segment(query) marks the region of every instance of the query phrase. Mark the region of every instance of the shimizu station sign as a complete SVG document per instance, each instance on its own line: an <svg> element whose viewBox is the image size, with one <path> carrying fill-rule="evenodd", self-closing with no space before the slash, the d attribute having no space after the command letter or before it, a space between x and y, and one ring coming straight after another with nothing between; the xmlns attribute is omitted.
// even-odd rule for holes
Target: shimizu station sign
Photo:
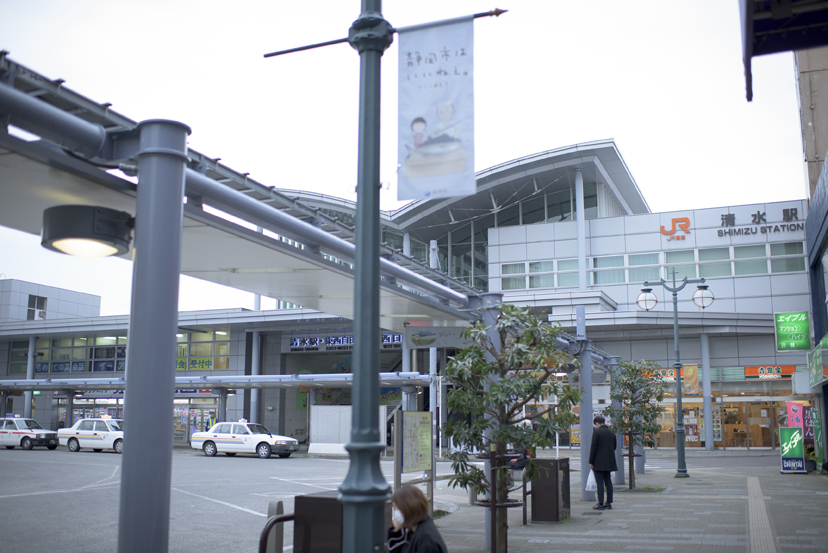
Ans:
<svg viewBox="0 0 828 553"><path fill-rule="evenodd" d="M797 208L783 208L777 215L776 222L768 222L768 215L766 211L758 211L750 215L750 223L745 219L737 219L737 214L731 213L724 213L720 214L721 219L720 228L715 231L719 238L744 236L749 237L761 235L779 235L779 234L799 231L804 232L804 222L800 221ZM672 217L669 229L662 224L660 231L667 241L678 241L685 240L687 235L691 234L691 222L690 217ZM781 214L781 222L779 220Z"/></svg>

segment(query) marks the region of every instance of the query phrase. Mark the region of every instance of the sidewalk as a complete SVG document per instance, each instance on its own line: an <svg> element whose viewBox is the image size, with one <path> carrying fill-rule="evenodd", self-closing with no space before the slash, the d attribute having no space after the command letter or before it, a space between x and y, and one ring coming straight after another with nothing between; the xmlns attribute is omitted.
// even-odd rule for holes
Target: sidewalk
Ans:
<svg viewBox="0 0 828 553"><path fill-rule="evenodd" d="M560 523L531 523L531 497L529 501L529 524L522 526L522 509L509 509L508 548L510 552L598 552L602 553L656 551L695 553L699 551L765 553L789 551L823 553L828 550L828 478L815 472L805 475L783 475L779 473L779 451L695 452L688 455L687 468L691 478L676 479L675 450L648 450L646 474L636 474L636 486L650 491L628 491L628 484L616 486L612 511L593 511L594 501L581 501L580 472L571 472L571 519ZM436 507L451 513L435 521L451 552L483 552L489 548L484 542L486 509L468 505L467 491L449 488L443 483L435 492ZM561 449L561 457L569 456L573 470L579 467L578 456ZM707 456L715 466L694 465L693 458Z"/></svg>

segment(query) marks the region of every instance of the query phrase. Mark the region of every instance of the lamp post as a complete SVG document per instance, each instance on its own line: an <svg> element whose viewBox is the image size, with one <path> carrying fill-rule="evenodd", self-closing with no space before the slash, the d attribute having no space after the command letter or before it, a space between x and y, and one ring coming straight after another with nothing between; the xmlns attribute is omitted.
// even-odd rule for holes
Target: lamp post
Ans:
<svg viewBox="0 0 828 553"><path fill-rule="evenodd" d="M710 306L714 300L713 293L709 291L704 278L698 279L689 279L685 276L677 286L676 279L676 269L672 268L672 287L663 278L657 283L644 282L644 286L636 301L637 305L646 311L653 309L657 303L657 299L649 286L661 286L666 290L672 293L675 359L674 367L675 371L677 408L676 419L676 442L678 465L675 477L680 478L690 477L686 468L685 455L685 431L683 419L681 369L679 342L678 319L678 307L677 294L689 284L700 283L692 297L694 304L703 309Z"/></svg>

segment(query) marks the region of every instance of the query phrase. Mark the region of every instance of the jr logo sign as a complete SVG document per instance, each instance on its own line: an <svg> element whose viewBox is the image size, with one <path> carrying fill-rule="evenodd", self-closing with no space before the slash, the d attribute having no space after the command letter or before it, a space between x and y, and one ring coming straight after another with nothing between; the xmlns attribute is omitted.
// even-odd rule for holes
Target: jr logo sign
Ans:
<svg viewBox="0 0 828 553"><path fill-rule="evenodd" d="M686 235L690 233L689 227L690 225L690 220L686 217L682 217L678 218L672 218L671 223L671 227L668 231L664 226L660 226L661 233L667 236L667 240L681 240L685 239ZM680 230L685 234L676 234Z"/></svg>

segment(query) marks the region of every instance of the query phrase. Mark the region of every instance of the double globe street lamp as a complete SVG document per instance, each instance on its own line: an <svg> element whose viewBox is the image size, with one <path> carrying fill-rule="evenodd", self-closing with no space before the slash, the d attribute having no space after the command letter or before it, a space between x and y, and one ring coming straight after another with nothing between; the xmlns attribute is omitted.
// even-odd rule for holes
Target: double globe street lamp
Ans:
<svg viewBox="0 0 828 553"><path fill-rule="evenodd" d="M682 403L681 363L680 358L678 322L678 305L677 294L689 284L699 283L692 297L694 304L703 309L709 307L714 301L713 293L709 290L704 278L698 279L689 279L685 276L677 285L676 280L676 269L672 267L672 287L663 278L657 283L644 282L644 287L636 300L637 305L646 312L655 308L658 302L657 298L652 292L651 286L661 286L666 290L672 293L675 359L674 368L676 387L677 410L676 415L676 442L678 465L676 477L681 478L689 477L686 467L685 456L685 433Z"/></svg>

